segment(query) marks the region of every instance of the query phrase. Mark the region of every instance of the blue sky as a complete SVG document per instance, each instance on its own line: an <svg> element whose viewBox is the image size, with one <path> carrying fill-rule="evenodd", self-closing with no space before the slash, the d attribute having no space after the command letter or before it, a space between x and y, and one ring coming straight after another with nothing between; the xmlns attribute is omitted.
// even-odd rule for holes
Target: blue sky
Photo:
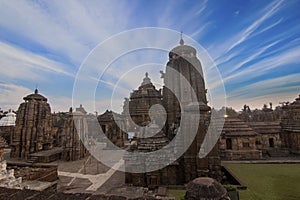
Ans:
<svg viewBox="0 0 300 200"><path fill-rule="evenodd" d="M81 64L93 48L113 35L135 28L150 27L168 28L177 31L183 31L185 35L192 38L205 48L216 64L224 81L227 97L227 105L239 110L246 102L251 108L260 107L265 103L271 102L275 105L282 101L293 101L300 92L300 21L300 0L280 1L239 0L185 1L156 0L150 1L143 0L121 1L0 1L0 108L5 109L12 108L16 110L22 101L22 97L32 92L37 84L40 92L48 98L53 111L67 111L72 104L72 95L74 80ZM165 65L168 59L168 52L162 52L160 58L163 63L155 69L158 73L150 72L150 78L159 85L159 69ZM142 71L134 76L128 76L128 89L136 89L144 76ZM96 93L99 97L97 112L102 112L109 103L108 99L101 98L106 92L104 87ZM88 102L82 102L89 112L93 112ZM178 45L180 35L173 45ZM118 101L121 109L122 99Z"/></svg>

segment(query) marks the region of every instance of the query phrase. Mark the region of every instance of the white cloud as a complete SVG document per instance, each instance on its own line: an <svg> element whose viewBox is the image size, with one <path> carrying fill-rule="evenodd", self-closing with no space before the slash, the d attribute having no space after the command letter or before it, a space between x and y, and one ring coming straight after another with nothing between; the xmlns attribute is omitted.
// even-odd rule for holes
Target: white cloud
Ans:
<svg viewBox="0 0 300 200"><path fill-rule="evenodd" d="M74 73L68 71L67 66L63 64L49 59L39 55L4 43L0 41L0 67L2 80L8 78L12 79L33 80L37 80L41 81L41 80L45 79L45 74L50 73L55 73L72 77L74 77ZM44 73L42 75L41 71Z"/></svg>
<svg viewBox="0 0 300 200"><path fill-rule="evenodd" d="M225 83L229 81L232 83L238 83L243 82L252 78L265 74L271 70L273 70L279 67L283 67L288 64L293 64L298 63L300 62L299 58L300 46L295 47L287 50L283 52L268 58L264 59L253 64L245 69L234 74L230 76L224 78Z"/></svg>
<svg viewBox="0 0 300 200"><path fill-rule="evenodd" d="M299 86L300 84L300 73L289 75L288 75L280 77L264 80L250 84L234 90L229 93L228 96L229 99L240 98L255 97L274 94L277 95L280 93L284 93L285 91L298 90L296 89L300 90Z"/></svg>
<svg viewBox="0 0 300 200"><path fill-rule="evenodd" d="M6 1L1 3L0 10L1 16L0 23L3 28L12 32L20 33L24 39L32 41L45 47L61 56L64 56L75 64L80 64L92 47L110 35L114 32L116 33L126 26L129 18L126 16L128 12L124 3L119 2L116 4L106 1L89 2L94 5L87 6L85 2L81 1L60 1L42 2L44 3L25 1L21 2L17 1Z"/></svg>
<svg viewBox="0 0 300 200"><path fill-rule="evenodd" d="M23 97L33 92L33 91L25 87L17 85L11 84L0 83L0 101L1 109L4 110L12 109L16 111L17 110L20 103L23 102Z"/></svg>

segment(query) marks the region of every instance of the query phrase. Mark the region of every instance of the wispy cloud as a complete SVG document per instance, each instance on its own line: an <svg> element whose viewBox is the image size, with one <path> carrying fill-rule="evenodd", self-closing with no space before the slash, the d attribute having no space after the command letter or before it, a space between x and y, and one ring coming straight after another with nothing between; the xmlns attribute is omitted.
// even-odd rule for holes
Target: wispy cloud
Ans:
<svg viewBox="0 0 300 200"><path fill-rule="evenodd" d="M74 77L74 72L70 72L65 64L54 61L37 54L27 51L23 49L6 44L0 41L0 67L2 80L5 78L23 79L29 80L36 79L40 81L46 78L44 73L42 76L41 71L47 74L48 73L54 73L72 77Z"/></svg>
<svg viewBox="0 0 300 200"><path fill-rule="evenodd" d="M300 50L300 46L299 46L292 48L273 56L261 60L249 66L245 69L225 78L224 77L225 82L232 81L230 82L238 83L243 82L252 78L257 77L271 71L279 67L283 67L289 64L293 64L298 63L300 64L299 55Z"/></svg>
<svg viewBox="0 0 300 200"><path fill-rule="evenodd" d="M22 102L22 98L27 95L33 92L32 91L32 90L22 86L11 84L0 83L0 101L1 109L6 110L10 109L17 110L19 105Z"/></svg>
<svg viewBox="0 0 300 200"><path fill-rule="evenodd" d="M264 9L262 11L264 14L256 20L249 26L236 35L237 39L238 37L239 39L229 47L228 51L232 50L234 48L249 38L262 23L264 22L278 11L280 6L283 2L283 0L279 0L281 1L276 1L272 3Z"/></svg>
<svg viewBox="0 0 300 200"><path fill-rule="evenodd" d="M252 97L257 97L267 95L277 94L279 92L289 91L297 89L296 90L300 91L299 84L300 86L300 73L289 75L288 75L256 82L240 88L238 88L228 93L228 97L229 99L233 99L239 97L249 98Z"/></svg>

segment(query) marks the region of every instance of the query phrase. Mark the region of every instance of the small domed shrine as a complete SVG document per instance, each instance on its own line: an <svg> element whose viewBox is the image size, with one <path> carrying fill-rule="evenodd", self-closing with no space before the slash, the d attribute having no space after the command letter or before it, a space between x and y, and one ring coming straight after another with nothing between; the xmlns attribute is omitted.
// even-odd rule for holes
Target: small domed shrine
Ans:
<svg viewBox="0 0 300 200"><path fill-rule="evenodd" d="M226 190L222 185L222 184L211 178L207 177L199 177L201 178L197 178L187 184L187 191L185 195L185 200L226 200L227 195L227 191Z"/></svg>
<svg viewBox="0 0 300 200"><path fill-rule="evenodd" d="M0 136L2 136L9 145L11 142L11 137L14 131L14 129L16 118L16 114L10 110L9 111L5 116L0 119Z"/></svg>
<svg viewBox="0 0 300 200"><path fill-rule="evenodd" d="M9 110L9 112L2 118L1 118L0 122L0 126L15 126L16 116L16 114L11 111L13 110Z"/></svg>

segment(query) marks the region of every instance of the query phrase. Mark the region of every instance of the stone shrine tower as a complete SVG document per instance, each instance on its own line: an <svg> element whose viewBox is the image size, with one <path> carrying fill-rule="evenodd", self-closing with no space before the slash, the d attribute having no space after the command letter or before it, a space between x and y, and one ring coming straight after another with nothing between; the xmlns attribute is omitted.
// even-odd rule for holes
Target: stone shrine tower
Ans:
<svg viewBox="0 0 300 200"><path fill-rule="evenodd" d="M53 115L53 131L55 135L56 141L56 145L62 148L61 159L67 161L73 161L81 159L89 155L88 151L85 146L89 143L88 136L88 132L89 130L87 120L87 113L81 104L74 113L70 108L70 112L64 113L58 113Z"/></svg>
<svg viewBox="0 0 300 200"><path fill-rule="evenodd" d="M53 148L53 137L51 131L52 125L52 121L50 105L47 102L47 98L38 93L37 88L34 93L27 96L23 98L25 102L21 103L18 109L16 119L16 123L14 133L12 137L12 144L11 157L16 157L26 159L28 158L29 154L44 150L48 150Z"/></svg>
<svg viewBox="0 0 300 200"><path fill-rule="evenodd" d="M207 104L206 92L205 85L201 63L200 62L196 55L196 49L185 44L181 37L180 45L172 49L169 54L169 60L166 67L166 71L163 75L164 80L163 97L163 104L167 113L167 122L166 126L168 136L171 140L176 134L176 127L181 126L184 136L182 143L185 143L186 138L190 137L190 130L192 130L195 125L193 116L198 110L200 114L200 119L196 136L192 143L184 154L179 160L181 168L178 182L186 183L200 176L210 176L219 180L220 178L220 159L218 149L218 145L215 145L211 152L204 158L200 159L198 155L200 150L201 145L205 137L210 120L210 108ZM183 109L187 114L184 120L181 115L181 109ZM185 85L183 76L190 86ZM195 94L196 95L191 95L193 89ZM174 92L177 93L175 97Z"/></svg>
<svg viewBox="0 0 300 200"><path fill-rule="evenodd" d="M184 45L184 41L181 38L180 45L172 49L169 55L169 60L167 64L165 73L161 73L164 80L163 94L162 103L167 114L167 119L164 128L156 135L146 138L140 138L131 146L130 150L137 152L151 152L166 146L170 142L174 139L179 129L181 133L177 135L175 147L170 148L170 153L166 154L161 154L158 158L163 161L171 157L183 147L187 147L187 149L177 160L161 169L149 172L141 173L126 173L126 182L136 186L149 187L156 187L160 185L183 185L193 180L198 177L208 176L221 181L222 177L220 167L220 160L218 148L218 144L214 145L213 149L203 158L199 158L199 154L202 143L206 135L210 120L210 107L207 105L206 92L202 69L200 61L196 56L196 49L188 45ZM137 167L144 167L146 163L151 163L151 160L144 162L144 160L138 160L133 156L125 156L125 166L129 169L133 169ZM140 94L144 89L140 87L137 93L135 90L129 102L125 102L136 105L132 108L133 113L141 108L146 109L143 103L136 102L135 94ZM153 124L146 124L146 128L152 128ZM160 162L152 163L154 166ZM147 74L144 81L148 79ZM192 132L196 136L193 138ZM183 115L180 114L183 110Z"/></svg>

